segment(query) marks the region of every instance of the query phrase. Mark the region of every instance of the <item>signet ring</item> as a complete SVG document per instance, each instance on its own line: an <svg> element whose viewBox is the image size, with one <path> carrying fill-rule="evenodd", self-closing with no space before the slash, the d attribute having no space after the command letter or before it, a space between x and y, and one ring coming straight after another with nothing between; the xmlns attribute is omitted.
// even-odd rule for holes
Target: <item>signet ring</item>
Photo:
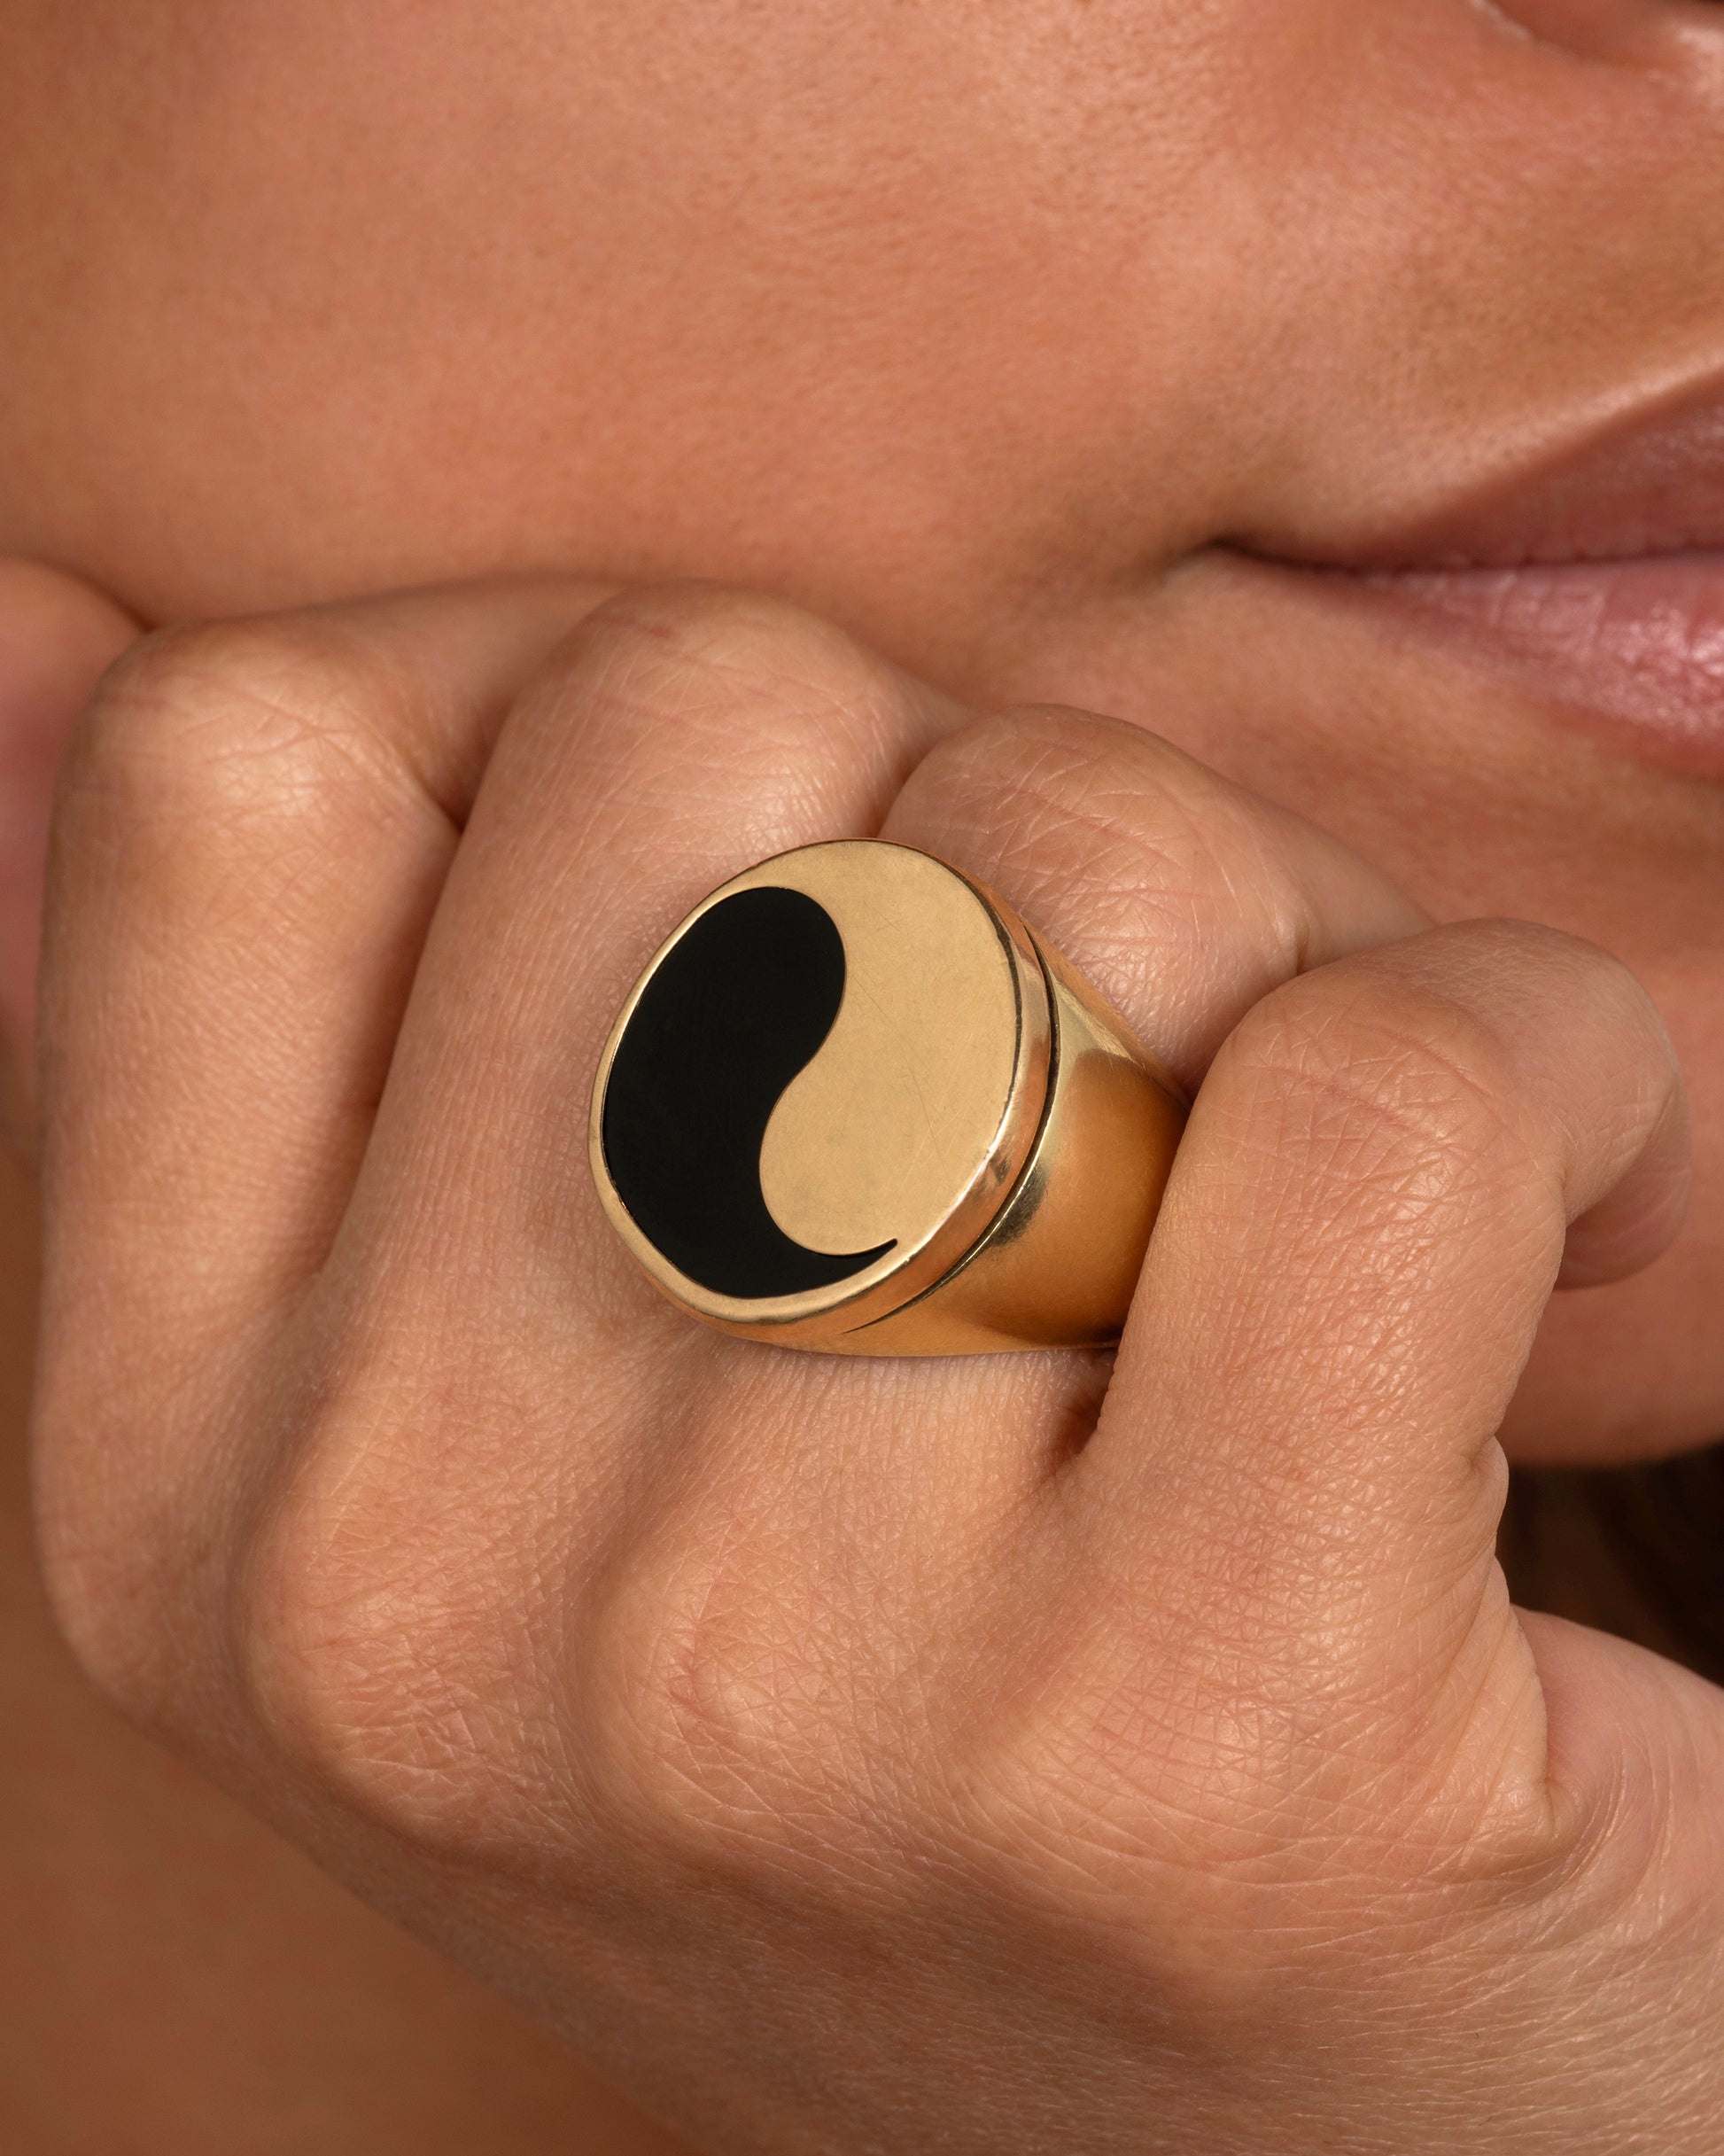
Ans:
<svg viewBox="0 0 1724 2156"><path fill-rule="evenodd" d="M1106 1344L1122 1327L1185 1118L1183 1096L1100 996L995 892L934 856L887 841L848 840L805 846L757 864L710 895L678 925L640 977L612 1027L592 1090L588 1152L602 1204L625 1245L657 1288L687 1312L730 1333L791 1348L845 1354L933 1355Z"/></svg>

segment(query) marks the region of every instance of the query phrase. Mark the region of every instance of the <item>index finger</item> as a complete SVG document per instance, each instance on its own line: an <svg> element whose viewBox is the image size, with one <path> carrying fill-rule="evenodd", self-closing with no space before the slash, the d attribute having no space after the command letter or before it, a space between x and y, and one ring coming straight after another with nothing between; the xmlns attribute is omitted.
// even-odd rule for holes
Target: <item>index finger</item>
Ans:
<svg viewBox="0 0 1724 2156"><path fill-rule="evenodd" d="M291 616L172 632L143 641L110 673L80 725L62 774L52 851L42 1003L43 1160L49 1221L44 1268L43 1384L58 1422L99 1443L115 1400L147 1409L183 1385L188 1367L315 1270L328 1244L368 1134L423 938L494 731L523 684L603 589L551 579L396 595ZM83 1313L75 1354L57 1352L68 1311Z"/></svg>

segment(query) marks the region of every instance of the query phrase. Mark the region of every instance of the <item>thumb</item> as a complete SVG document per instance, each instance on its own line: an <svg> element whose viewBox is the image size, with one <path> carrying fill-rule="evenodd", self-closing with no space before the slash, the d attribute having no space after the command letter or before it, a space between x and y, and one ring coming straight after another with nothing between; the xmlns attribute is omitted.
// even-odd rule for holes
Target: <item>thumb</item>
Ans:
<svg viewBox="0 0 1724 2156"><path fill-rule="evenodd" d="M26 1146L32 1120L35 993L49 825L56 770L72 727L105 668L141 634L140 625L92 587L61 572L27 560L0 557L0 1132Z"/></svg>

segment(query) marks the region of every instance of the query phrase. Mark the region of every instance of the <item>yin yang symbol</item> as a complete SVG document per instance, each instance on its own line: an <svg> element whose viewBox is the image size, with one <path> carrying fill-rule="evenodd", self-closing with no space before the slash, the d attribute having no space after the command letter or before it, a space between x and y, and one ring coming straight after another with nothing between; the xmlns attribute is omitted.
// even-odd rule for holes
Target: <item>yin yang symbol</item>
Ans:
<svg viewBox="0 0 1724 2156"><path fill-rule="evenodd" d="M902 1277L907 1295L940 1273L999 1197L1005 1128L1021 1152L1034 1128L1034 1087L1022 1079L1021 957L1013 957L992 904L951 867L912 848L858 839L800 848L749 869L690 915L640 983L613 1037L592 1131L602 1192L635 1253L670 1292L724 1305L796 1303L838 1310Z"/></svg>
<svg viewBox="0 0 1724 2156"><path fill-rule="evenodd" d="M846 970L843 938L826 908L800 891L768 886L738 891L703 914L671 949L647 984L614 1056L604 1101L602 1141L612 1183L643 1233L683 1274L717 1294L750 1299L790 1296L832 1286L876 1264L894 1243L838 1255L812 1250L786 1234L769 1210L760 1181L761 1154L769 1120L786 1088L821 1050L843 1003Z"/></svg>

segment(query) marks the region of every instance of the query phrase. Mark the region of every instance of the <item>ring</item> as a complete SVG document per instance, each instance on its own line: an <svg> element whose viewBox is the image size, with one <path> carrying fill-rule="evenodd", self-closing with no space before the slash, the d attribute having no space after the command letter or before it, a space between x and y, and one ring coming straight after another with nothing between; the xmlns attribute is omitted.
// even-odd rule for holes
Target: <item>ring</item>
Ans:
<svg viewBox="0 0 1724 2156"><path fill-rule="evenodd" d="M686 1312L727 1332L792 1348L850 1354L931 1355L1104 1344L1119 1335L1184 1122L1181 1093L1094 990L994 892L928 853L867 839L810 845L763 861L716 890L677 926L635 984L613 1026L593 1086L588 1153L604 1211L648 1278Z"/></svg>

